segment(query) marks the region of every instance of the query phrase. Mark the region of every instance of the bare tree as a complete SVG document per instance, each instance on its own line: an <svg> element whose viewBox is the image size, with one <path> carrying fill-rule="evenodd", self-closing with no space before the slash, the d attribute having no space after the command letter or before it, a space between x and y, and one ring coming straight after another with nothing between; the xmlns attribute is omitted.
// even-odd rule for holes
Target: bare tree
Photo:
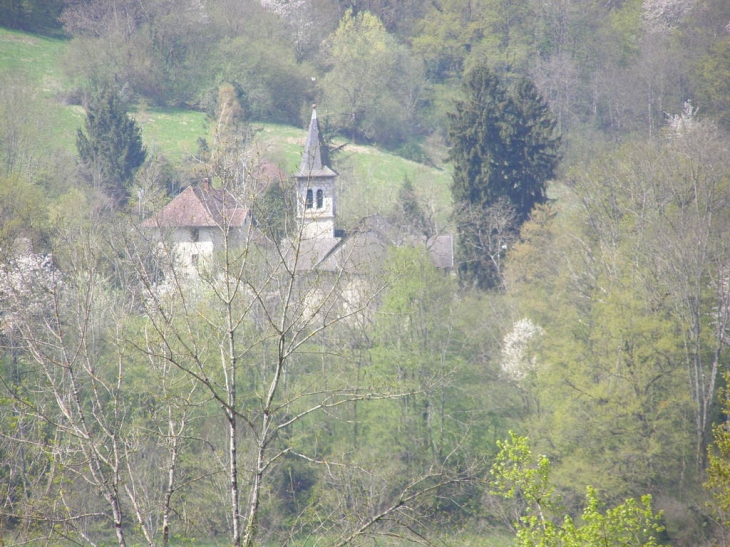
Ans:
<svg viewBox="0 0 730 547"><path fill-rule="evenodd" d="M312 268L316 244L304 237L305 223L288 222L288 236L279 242L266 223L239 223L241 213L249 208L260 211L256 201L261 199L267 184L252 180L253 171L222 169L213 164L210 172L221 175L217 209L209 212L219 221L214 228L215 251L199 259L193 274L180 264L173 236L161 226L157 232L165 274L164 284L156 283L154 270L131 246L126 252L136 260L137 272L146 289L145 328L155 333L159 347L147 350L154 359L164 360L188 375L214 400L226 425L226 468L231 544L250 547L262 538L262 507L280 464L293 458L307 465L331 470L334 466L352 473L357 466L344 460L338 463L324 459L294 439L293 431L305 432L360 403L396 399L421 388L396 383L364 384L355 362L342 358L343 353L329 344L333 334L367 322L387 281L376 264L368 264L367 248L342 257L329 268ZM414 506L417 497L453 480L434 468L421 479L404 483L399 494L392 484L374 512L356 513L359 517L344 527L339 511L314 518L302 507L300 525L285 531L285 539L305 527L310 533L338 530L336 537L352 539L371 530L387 516ZM244 155L219 161L221 166L249 165Z"/></svg>
<svg viewBox="0 0 730 547"><path fill-rule="evenodd" d="M20 503L6 506L9 516L28 523L25 534L39 534L50 539L57 536L93 545L109 539L103 529L113 529L117 545L126 546L135 523L148 545L154 545L159 521L165 545L168 539L172 496L178 489L176 472L186 430L196 408L196 388L188 382L188 387L174 385L170 371L146 365L129 336L139 303L133 290L119 290L126 282L114 249L114 230L75 225L67 231L59 232L55 256L21 255L3 267L0 278L6 336L14 343L16 360L26 378L7 379L3 385L21 425L32 420L39 425L32 430L21 426L4 432L4 437L27 449L18 455L25 492ZM150 477L158 473L165 477L164 487L151 495ZM151 399L156 392L164 395L157 403ZM147 385L139 382L140 374L149 381ZM37 461L32 469L26 463Z"/></svg>
<svg viewBox="0 0 730 547"><path fill-rule="evenodd" d="M455 216L459 221L463 230L471 236L464 241L471 247L465 255L485 263L485 271L491 272L490 277L494 278L496 287L502 287L502 280L505 258L508 250L518 238L516 226L517 222L517 215L515 209L506 198L500 198L497 202L485 208L467 205Z"/></svg>

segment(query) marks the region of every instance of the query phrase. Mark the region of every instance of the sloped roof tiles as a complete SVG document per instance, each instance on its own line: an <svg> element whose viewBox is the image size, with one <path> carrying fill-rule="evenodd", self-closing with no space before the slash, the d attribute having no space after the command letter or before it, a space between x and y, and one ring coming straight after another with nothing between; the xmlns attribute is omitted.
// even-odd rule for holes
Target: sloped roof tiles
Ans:
<svg viewBox="0 0 730 547"><path fill-rule="evenodd" d="M249 209L241 204L230 192L224 189L215 189L205 185L195 187L190 186L165 206L155 215L142 223L142 227L153 228L194 227L218 227L222 228L239 227L244 225L249 214Z"/></svg>

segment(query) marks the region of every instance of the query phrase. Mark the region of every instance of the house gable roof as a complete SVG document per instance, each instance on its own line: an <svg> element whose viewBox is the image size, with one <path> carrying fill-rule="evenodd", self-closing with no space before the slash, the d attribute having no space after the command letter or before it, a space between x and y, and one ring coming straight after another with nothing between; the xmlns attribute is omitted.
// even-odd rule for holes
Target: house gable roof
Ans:
<svg viewBox="0 0 730 547"><path fill-rule="evenodd" d="M191 186L187 188L164 207L156 214L142 223L142 227L150 228L201 227L240 227L244 225L249 215L249 209L241 204L230 192L224 189L214 189L205 184L195 187Z"/></svg>
<svg viewBox="0 0 730 547"><path fill-rule="evenodd" d="M344 238L334 237L319 237L321 238L303 239L287 239L283 241L284 256L288 264L297 271L304 271L325 270L328 268L323 268L323 264L342 242Z"/></svg>

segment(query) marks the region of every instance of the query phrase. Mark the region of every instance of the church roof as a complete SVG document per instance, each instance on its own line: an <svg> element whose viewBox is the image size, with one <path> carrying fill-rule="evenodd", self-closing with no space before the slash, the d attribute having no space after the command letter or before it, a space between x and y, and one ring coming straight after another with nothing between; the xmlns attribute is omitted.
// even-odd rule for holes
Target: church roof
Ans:
<svg viewBox="0 0 730 547"><path fill-rule="evenodd" d="M322 157L320 134L316 111L316 108L313 108L306 141L302 158L300 165L295 177L300 178L325 177L332 177L337 175L330 167L323 164Z"/></svg>
<svg viewBox="0 0 730 547"><path fill-rule="evenodd" d="M375 214L362 218L354 234L377 234L379 238L390 246L400 247L405 246L424 246L436 268L445 269L450 269L454 267L454 253L453 238L451 234L446 233L428 237L406 226L394 224L391 220L379 214Z"/></svg>
<svg viewBox="0 0 730 547"><path fill-rule="evenodd" d="M326 237L300 240L298 244L294 241L288 241L287 261L296 261L296 271L312 271L347 272L353 274L363 274L385 263L389 247L416 246L424 246L436 268L450 270L454 265L453 238L449 233L426 238L423 234L415 234L408 230L393 224L381 215L376 214L362 219L352 232L344 237Z"/></svg>
<svg viewBox="0 0 730 547"><path fill-rule="evenodd" d="M311 271L329 268L322 268L322 263L327 260L330 255L342 242L344 238L334 237L321 237L309 239L288 239L283 241L284 255L289 265L297 271Z"/></svg>
<svg viewBox="0 0 730 547"><path fill-rule="evenodd" d="M156 214L142 223L142 227L151 228L196 227L240 227L244 225L250 209L241 205L231 193L224 189L214 189L206 181L200 186L189 186Z"/></svg>

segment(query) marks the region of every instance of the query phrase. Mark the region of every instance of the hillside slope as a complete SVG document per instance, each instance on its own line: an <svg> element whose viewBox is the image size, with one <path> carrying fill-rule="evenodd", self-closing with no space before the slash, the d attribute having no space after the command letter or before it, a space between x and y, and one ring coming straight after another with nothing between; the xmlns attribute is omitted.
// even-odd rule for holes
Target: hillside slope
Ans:
<svg viewBox="0 0 730 547"><path fill-rule="evenodd" d="M6 88L13 87L16 97L23 95L27 116L39 121L36 138L44 150L61 149L75 153L75 133L84 123L83 107L66 103L74 84L62 69L69 42L0 28L0 80ZM337 157L335 166L340 173L341 213L344 223L368 214L389 212L396 198L398 190L406 178L413 182L441 226L447 221L450 204L449 184L450 176L447 171L407 160L376 148L362 145L347 145ZM205 113L190 110L154 108L141 104L133 113L140 125L147 148L165 156L174 163L183 161L196 151L199 138L210 138L210 130ZM303 128L257 122L256 153L277 164L286 172L292 172L298 163L305 136ZM7 90L2 99L6 104L0 104L0 116L10 108Z"/></svg>

